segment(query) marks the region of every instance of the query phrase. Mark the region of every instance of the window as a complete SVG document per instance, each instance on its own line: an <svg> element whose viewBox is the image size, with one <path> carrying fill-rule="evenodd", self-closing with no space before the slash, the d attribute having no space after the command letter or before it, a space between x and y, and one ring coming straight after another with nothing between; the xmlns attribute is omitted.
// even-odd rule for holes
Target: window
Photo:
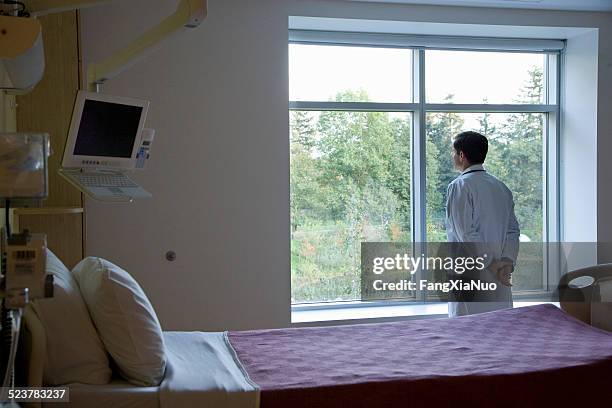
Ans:
<svg viewBox="0 0 612 408"><path fill-rule="evenodd" d="M292 295L295 302L310 302L356 300L360 295L360 242L411 241L410 177L411 115L406 113L335 111L291 111L291 205Z"/></svg>
<svg viewBox="0 0 612 408"><path fill-rule="evenodd" d="M546 243L558 239L558 201L555 196L557 171L559 49L533 49L533 44L526 44L523 50L504 51L501 47L468 50L460 43L456 49L429 47L412 48L408 36L399 46L397 35L388 46L377 36L374 46L367 34L350 36L350 41L338 41L338 35L331 33L327 42L324 32L314 41L289 41L291 174L291 275L293 304L360 300L360 246L362 242L430 242L447 240L444 225L446 185L458 175L451 166L451 137L463 130L477 130L489 137L490 151L485 164L488 170L507 184L514 194L516 212L521 228L521 247L513 290L516 296L530 296L548 291L551 283L558 279L546 258ZM416 293L405 299L422 301L421 294Z"/></svg>

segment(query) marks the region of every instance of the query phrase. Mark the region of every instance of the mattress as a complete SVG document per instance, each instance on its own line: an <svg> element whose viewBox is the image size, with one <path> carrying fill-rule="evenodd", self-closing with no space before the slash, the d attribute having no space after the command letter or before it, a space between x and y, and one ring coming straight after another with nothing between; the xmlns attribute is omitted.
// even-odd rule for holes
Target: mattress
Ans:
<svg viewBox="0 0 612 408"><path fill-rule="evenodd" d="M538 305L514 309L509 309L452 319L437 319L331 327L302 328L231 332L227 336L246 373L260 388L261 408L349 407L447 407L454 406L491 407L598 406L599 401L612 399L612 334L584 324L552 305Z"/></svg>

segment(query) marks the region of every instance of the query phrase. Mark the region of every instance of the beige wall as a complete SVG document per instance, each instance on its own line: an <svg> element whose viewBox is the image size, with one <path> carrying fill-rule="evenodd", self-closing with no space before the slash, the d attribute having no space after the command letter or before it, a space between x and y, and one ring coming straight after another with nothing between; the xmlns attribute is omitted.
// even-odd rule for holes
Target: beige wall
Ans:
<svg viewBox="0 0 612 408"><path fill-rule="evenodd" d="M335 1L295 0L209 0L209 17L200 28L173 37L149 58L140 62L104 86L104 92L151 99L151 108L147 126L158 129L149 168L137 178L155 197L129 205L111 205L88 202L88 253L109 258L128 269L142 284L156 308L165 329L219 330L287 326L290 320L289 181L287 16L294 15L459 23L599 27L601 38L611 38L612 18L610 14L414 6L383 6L376 4ZM85 61L102 58L172 10L174 2L158 0L135 0L83 11L82 16L83 52ZM599 62L599 155L612 151L612 117L605 102L612 100L612 41L600 39ZM599 160L598 174L600 185L598 203L590 203L593 213L599 205L598 225L591 228L603 240L612 241L612 215L602 209L612 207L612 194L607 187L612 181L612 160ZM173 264L164 260L164 253L172 248L179 256Z"/></svg>

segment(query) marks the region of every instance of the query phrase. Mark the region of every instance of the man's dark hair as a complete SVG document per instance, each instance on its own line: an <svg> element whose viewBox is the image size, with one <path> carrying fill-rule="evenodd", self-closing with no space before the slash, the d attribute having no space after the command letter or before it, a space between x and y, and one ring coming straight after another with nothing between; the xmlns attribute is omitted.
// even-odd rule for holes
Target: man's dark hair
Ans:
<svg viewBox="0 0 612 408"><path fill-rule="evenodd" d="M470 131L466 131L454 136L453 147L458 155L462 151L470 164L480 164L484 163L488 150L488 141L486 137L478 132Z"/></svg>

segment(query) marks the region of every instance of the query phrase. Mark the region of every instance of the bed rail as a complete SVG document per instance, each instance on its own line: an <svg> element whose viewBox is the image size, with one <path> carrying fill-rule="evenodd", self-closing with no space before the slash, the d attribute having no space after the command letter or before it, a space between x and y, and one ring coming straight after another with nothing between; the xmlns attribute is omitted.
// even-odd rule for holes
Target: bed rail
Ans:
<svg viewBox="0 0 612 408"><path fill-rule="evenodd" d="M584 268L569 272L561 277L559 284L559 300L561 308L567 313L588 324L592 324L592 309L593 303L602 302L600 295L600 285L608 283L612 278L612 263L607 263Z"/></svg>

